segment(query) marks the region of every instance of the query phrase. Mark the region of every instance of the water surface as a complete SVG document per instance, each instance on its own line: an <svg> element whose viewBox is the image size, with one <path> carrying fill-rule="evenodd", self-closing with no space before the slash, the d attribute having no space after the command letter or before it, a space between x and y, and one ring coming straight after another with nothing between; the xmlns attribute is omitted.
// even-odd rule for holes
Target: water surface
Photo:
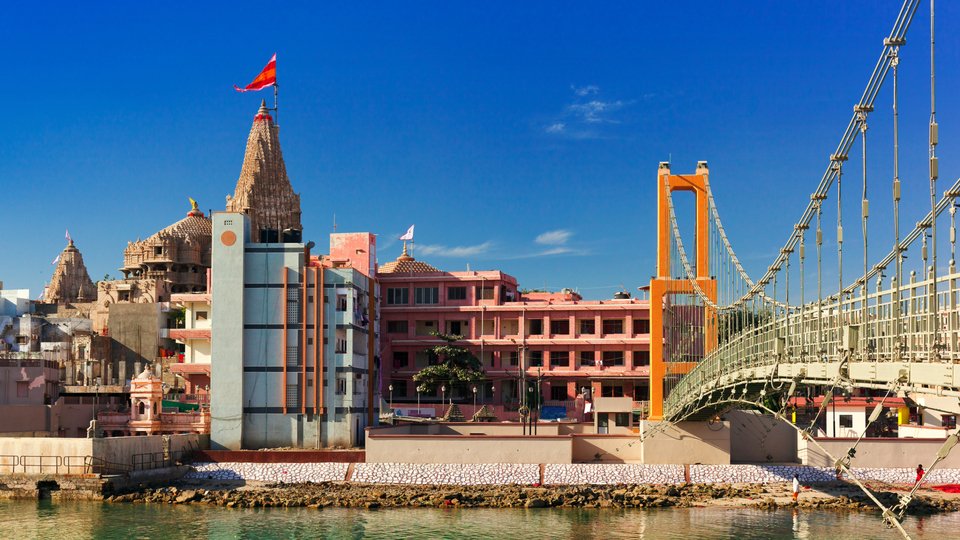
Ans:
<svg viewBox="0 0 960 540"><path fill-rule="evenodd" d="M876 514L804 511L706 508L698 509L397 509L368 510L333 508L321 509L232 509L199 505L107 504L90 502L0 501L0 538L105 539L147 538L158 539L291 539L312 538L345 539L431 538L590 539L648 538L659 539L836 539L901 538L893 531L884 528ZM938 539L955 538L960 527L960 513L907 519L905 527L914 538Z"/></svg>

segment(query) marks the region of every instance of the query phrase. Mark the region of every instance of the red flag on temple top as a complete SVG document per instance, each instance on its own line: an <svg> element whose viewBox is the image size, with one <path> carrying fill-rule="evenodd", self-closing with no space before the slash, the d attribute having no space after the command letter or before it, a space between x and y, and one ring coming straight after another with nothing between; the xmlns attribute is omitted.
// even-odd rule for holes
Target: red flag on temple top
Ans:
<svg viewBox="0 0 960 540"><path fill-rule="evenodd" d="M274 54L265 67L250 84L243 88L235 85L233 86L238 92L257 91L276 84L276 54Z"/></svg>

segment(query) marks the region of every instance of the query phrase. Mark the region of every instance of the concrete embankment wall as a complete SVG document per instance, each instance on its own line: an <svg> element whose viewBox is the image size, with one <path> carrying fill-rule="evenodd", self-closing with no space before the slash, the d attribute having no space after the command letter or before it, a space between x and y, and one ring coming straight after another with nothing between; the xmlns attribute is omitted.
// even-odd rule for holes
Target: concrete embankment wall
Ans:
<svg viewBox="0 0 960 540"><path fill-rule="evenodd" d="M651 436L641 442L639 434L627 428L622 428L606 434L591 433L592 428L581 424L540 424L535 435L523 434L521 425L516 423L407 425L368 429L366 440L366 462L371 463L465 463L488 464L511 463L542 464L600 463L632 463L655 464L692 463L729 464L731 459L730 423L726 422L708 425L704 422L683 422L660 429L652 422L645 422L639 427L641 433L652 432Z"/></svg>
<svg viewBox="0 0 960 540"><path fill-rule="evenodd" d="M115 464L123 468L152 468L165 454L174 459L189 451L208 446L208 435L180 434L165 436L139 436L102 438L16 437L0 437L0 474L71 474L82 473L86 458L92 458L91 463L104 463Z"/></svg>
<svg viewBox="0 0 960 540"><path fill-rule="evenodd" d="M945 440L891 438L889 439L864 439L857 444L854 465L865 468L906 468L915 469L918 464L922 464L926 467L933 459ZM802 464L818 467L832 467L834 461L816 445L801 439L798 443L798 456ZM816 442L831 455L839 457L847 454L848 449L856 443L856 439L817 439ZM960 469L960 451L954 450L937 467L946 469Z"/></svg>
<svg viewBox="0 0 960 540"><path fill-rule="evenodd" d="M523 464L377 463L269 463L222 463L194 463L194 470L185 475L185 479L204 480L281 482L288 483L311 482L341 482L413 485L530 485L539 483L549 485L673 484L692 483L761 483L790 482L794 474L798 474L802 482L809 484L836 481L833 467L808 467L800 465L687 465L621 464ZM859 479L908 484L913 482L913 471L909 469L853 469ZM937 469L929 474L928 484L960 483L960 469Z"/></svg>

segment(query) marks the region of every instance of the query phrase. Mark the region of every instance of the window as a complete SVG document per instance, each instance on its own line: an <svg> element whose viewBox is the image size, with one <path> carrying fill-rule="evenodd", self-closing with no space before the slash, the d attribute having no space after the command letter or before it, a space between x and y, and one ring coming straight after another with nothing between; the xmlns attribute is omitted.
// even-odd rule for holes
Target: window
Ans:
<svg viewBox="0 0 960 540"><path fill-rule="evenodd" d="M952 430L956 428L956 415L941 415L941 422L943 427L949 430Z"/></svg>
<svg viewBox="0 0 960 540"><path fill-rule="evenodd" d="M347 311L347 299L345 295L337 295L336 311L343 312Z"/></svg>
<svg viewBox="0 0 960 540"><path fill-rule="evenodd" d="M395 351L393 354L393 368L395 369L406 368L409 363L409 353L405 351Z"/></svg>
<svg viewBox="0 0 960 540"><path fill-rule="evenodd" d="M623 397L623 385L604 385L601 389L601 397Z"/></svg>
<svg viewBox="0 0 960 540"><path fill-rule="evenodd" d="M528 367L539 367L543 366L543 351L529 351L528 356Z"/></svg>
<svg viewBox="0 0 960 540"><path fill-rule="evenodd" d="M603 351L602 356L603 366L607 367L612 366L624 366L624 351Z"/></svg>
<svg viewBox="0 0 960 540"><path fill-rule="evenodd" d="M506 355L506 358L501 358L501 365L507 363L511 366L519 366L519 355L517 351L508 351L510 352L501 353ZM506 362L503 361L506 360Z"/></svg>
<svg viewBox="0 0 960 540"><path fill-rule="evenodd" d="M407 380L392 380L390 384L392 385L392 398L403 398L407 397Z"/></svg>
<svg viewBox="0 0 960 540"><path fill-rule="evenodd" d="M155 256L159 256L163 255L163 247L161 246L154 246L154 254Z"/></svg>
<svg viewBox="0 0 960 540"><path fill-rule="evenodd" d="M490 300L494 299L494 287L476 287L476 295L478 300Z"/></svg>
<svg viewBox="0 0 960 540"><path fill-rule="evenodd" d="M595 366L595 355L594 351L580 351L579 356L580 366Z"/></svg>
<svg viewBox="0 0 960 540"><path fill-rule="evenodd" d="M462 321L448 321L448 334L460 336L464 335L463 330L465 326Z"/></svg>
<svg viewBox="0 0 960 540"><path fill-rule="evenodd" d="M634 395L633 399L636 401L644 401L649 400L649 385L634 385Z"/></svg>
<svg viewBox="0 0 960 540"><path fill-rule="evenodd" d="M415 304L421 305L430 304L435 304L439 303L439 287L417 287L415 290Z"/></svg>
<svg viewBox="0 0 960 540"><path fill-rule="evenodd" d="M591 335L596 333L596 327L594 319L582 319L579 321L580 329L580 334L586 334Z"/></svg>
<svg viewBox="0 0 960 540"><path fill-rule="evenodd" d="M340 354L345 354L347 351L347 339L337 337L335 347L335 353Z"/></svg>
<svg viewBox="0 0 960 540"><path fill-rule="evenodd" d="M649 319L634 319L635 328L635 333L640 334L650 334L650 323Z"/></svg>
<svg viewBox="0 0 960 540"><path fill-rule="evenodd" d="M624 334L624 321L621 319L604 319L602 322L602 329L604 334Z"/></svg>
<svg viewBox="0 0 960 540"><path fill-rule="evenodd" d="M630 419L631 413L615 413L615 422L617 426L624 427L628 427Z"/></svg>
<svg viewBox="0 0 960 540"><path fill-rule="evenodd" d="M409 288L387 288L387 305L405 305L409 303Z"/></svg>
<svg viewBox="0 0 960 540"><path fill-rule="evenodd" d="M346 377L337 377L336 386L336 395L346 395Z"/></svg>
<svg viewBox="0 0 960 540"><path fill-rule="evenodd" d="M570 334L570 328L569 319L561 319L555 320L551 319L550 326L551 334L558 334L565 335Z"/></svg>
<svg viewBox="0 0 960 540"><path fill-rule="evenodd" d="M200 321L207 320L208 318L208 312L206 311L199 311L195 312L195 320Z"/></svg>
<svg viewBox="0 0 960 540"><path fill-rule="evenodd" d="M447 294L448 300L466 300L467 296L467 289L464 285L464 287L449 287L447 290Z"/></svg>
<svg viewBox="0 0 960 540"><path fill-rule="evenodd" d="M838 416L839 426L843 428L853 428L853 414L840 414Z"/></svg>
<svg viewBox="0 0 960 540"><path fill-rule="evenodd" d="M648 366L650 363L650 351L634 351L634 366Z"/></svg>
<svg viewBox="0 0 960 540"><path fill-rule="evenodd" d="M550 361L552 366L558 366L569 367L569 352L565 351L554 351L550 353Z"/></svg>
<svg viewBox="0 0 960 540"><path fill-rule="evenodd" d="M404 334L408 332L408 321L404 320L398 321L387 321L387 333L399 333Z"/></svg>
<svg viewBox="0 0 960 540"><path fill-rule="evenodd" d="M20 398L27 398L29 393L29 381L17 381L16 387L17 397Z"/></svg>
<svg viewBox="0 0 960 540"><path fill-rule="evenodd" d="M543 335L543 319L530 319L528 322L529 331L529 335Z"/></svg>
<svg viewBox="0 0 960 540"><path fill-rule="evenodd" d="M555 384L551 386L551 395L550 399L557 401L564 401L568 399L568 397L566 385L557 386L555 382Z"/></svg>
<svg viewBox="0 0 960 540"><path fill-rule="evenodd" d="M118 301L122 302L126 302L130 301L131 297L131 294L129 290L124 290L126 291L119 291L118 294Z"/></svg>

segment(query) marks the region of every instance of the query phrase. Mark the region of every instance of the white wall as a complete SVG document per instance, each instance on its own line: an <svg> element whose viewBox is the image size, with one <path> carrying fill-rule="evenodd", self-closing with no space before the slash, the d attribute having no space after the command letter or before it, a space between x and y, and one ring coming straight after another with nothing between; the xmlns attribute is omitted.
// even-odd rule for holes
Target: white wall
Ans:
<svg viewBox="0 0 960 540"><path fill-rule="evenodd" d="M835 411L828 405L826 409L826 429L827 437L848 438L857 438L866 428L867 411L860 409L844 409L840 408ZM841 426L839 418L845 415L852 415L852 427L846 428Z"/></svg>

